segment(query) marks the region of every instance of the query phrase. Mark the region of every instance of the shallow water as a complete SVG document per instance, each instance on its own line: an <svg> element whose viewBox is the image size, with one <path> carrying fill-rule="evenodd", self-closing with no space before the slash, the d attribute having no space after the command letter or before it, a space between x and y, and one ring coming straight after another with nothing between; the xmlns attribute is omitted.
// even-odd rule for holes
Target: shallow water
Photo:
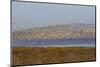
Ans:
<svg viewBox="0 0 100 67"><path fill-rule="evenodd" d="M64 38L66 39L36 39L28 40L24 40L14 39L14 37L11 41L12 45L12 47L22 47L27 46L28 47L41 46L79 46L77 45L82 46L88 46L86 47L90 46L88 47L92 46L90 47L95 47L95 38L80 38L68 39Z"/></svg>

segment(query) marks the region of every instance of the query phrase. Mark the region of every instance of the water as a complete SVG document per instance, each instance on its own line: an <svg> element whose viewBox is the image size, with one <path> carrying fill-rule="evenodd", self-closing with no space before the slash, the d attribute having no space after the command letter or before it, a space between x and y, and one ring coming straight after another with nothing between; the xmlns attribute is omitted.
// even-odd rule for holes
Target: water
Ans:
<svg viewBox="0 0 100 67"><path fill-rule="evenodd" d="M84 46L91 47L95 47L95 38L80 38L68 39L64 38L66 39L39 39L25 40L13 39L11 40L12 46L13 47L28 47L41 46Z"/></svg>

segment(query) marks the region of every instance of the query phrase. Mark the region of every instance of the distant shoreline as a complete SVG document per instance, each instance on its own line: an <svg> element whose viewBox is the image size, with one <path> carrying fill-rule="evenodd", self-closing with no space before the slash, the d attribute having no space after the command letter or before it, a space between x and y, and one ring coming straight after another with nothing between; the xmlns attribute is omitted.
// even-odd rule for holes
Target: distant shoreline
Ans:
<svg viewBox="0 0 100 67"><path fill-rule="evenodd" d="M78 23L72 24L74 23L70 24L72 23L68 24L64 24L60 25L59 24L53 25L44 26L36 27L31 27L26 29L14 30L12 28L12 32L13 32L26 31L34 29L39 29L44 28L42 29L48 28L57 27L61 26L59 27L64 26L62 27L71 26L89 26L87 25L94 27L95 27L95 23L89 24L84 24Z"/></svg>
<svg viewBox="0 0 100 67"><path fill-rule="evenodd" d="M24 39L29 39L27 40L36 39L55 39L70 38L95 38L95 25L89 24L74 24L70 25L57 25L45 27L30 29L24 30L13 32L11 33L14 38L23 40Z"/></svg>

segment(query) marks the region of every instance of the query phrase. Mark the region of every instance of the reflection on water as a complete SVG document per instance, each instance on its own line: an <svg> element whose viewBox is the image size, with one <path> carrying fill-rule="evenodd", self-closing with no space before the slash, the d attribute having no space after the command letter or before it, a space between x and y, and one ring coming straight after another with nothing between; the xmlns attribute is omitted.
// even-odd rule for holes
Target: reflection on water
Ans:
<svg viewBox="0 0 100 67"><path fill-rule="evenodd" d="M40 39L26 40L20 40L12 38L11 42L13 47L18 47L25 46L29 47L38 46L45 46L43 45L48 46L52 46L56 45L54 46L59 45L63 46L64 44L64 46L67 45L71 46L69 45L73 46L72 45L74 46L76 45L83 46L95 46L95 38L81 38L67 39Z"/></svg>

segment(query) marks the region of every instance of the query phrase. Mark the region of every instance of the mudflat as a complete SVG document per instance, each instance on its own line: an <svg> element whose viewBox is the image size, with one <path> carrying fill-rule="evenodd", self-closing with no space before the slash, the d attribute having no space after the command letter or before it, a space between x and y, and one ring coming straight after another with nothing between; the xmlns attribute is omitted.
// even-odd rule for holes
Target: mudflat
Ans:
<svg viewBox="0 0 100 67"><path fill-rule="evenodd" d="M35 64L44 64L53 63L57 63L72 62L78 62L95 61L96 59L96 48L94 47L13 47L12 50L12 57L13 55L12 61L13 65L20 65Z"/></svg>

